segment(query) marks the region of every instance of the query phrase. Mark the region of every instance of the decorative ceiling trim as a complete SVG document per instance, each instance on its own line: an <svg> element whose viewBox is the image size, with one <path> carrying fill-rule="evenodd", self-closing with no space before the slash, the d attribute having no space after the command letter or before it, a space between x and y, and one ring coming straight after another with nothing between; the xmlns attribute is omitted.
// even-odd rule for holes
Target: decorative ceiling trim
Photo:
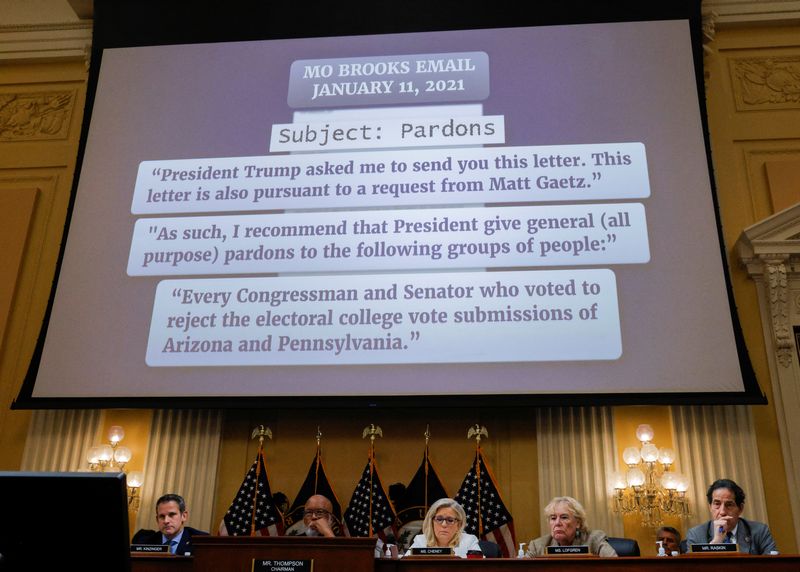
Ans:
<svg viewBox="0 0 800 572"><path fill-rule="evenodd" d="M760 0L703 0L702 9L704 13L715 13L714 25L720 27L731 25L775 24L779 23L788 24L800 22L800 0L774 0L768 1Z"/></svg>
<svg viewBox="0 0 800 572"><path fill-rule="evenodd" d="M23 63L33 61L46 61L83 59L88 63L92 40L92 21L87 21L56 24L0 26L0 63Z"/></svg>

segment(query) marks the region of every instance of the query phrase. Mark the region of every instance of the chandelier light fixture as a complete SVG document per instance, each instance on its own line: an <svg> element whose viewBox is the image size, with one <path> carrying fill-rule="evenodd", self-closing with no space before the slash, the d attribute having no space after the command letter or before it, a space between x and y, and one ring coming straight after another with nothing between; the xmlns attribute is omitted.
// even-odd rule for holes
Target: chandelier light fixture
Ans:
<svg viewBox="0 0 800 572"><path fill-rule="evenodd" d="M662 525L664 516L676 516L684 519L690 515L688 501L685 494L689 484L688 477L671 470L676 458L673 450L665 447L659 449L653 442L654 432L650 425L640 424L636 431L636 436L642 444L641 448L628 446L623 452L623 459L628 468L624 475L620 472L615 472L612 476L614 491L614 512L625 515L638 514L641 519L641 525L647 527L656 527Z"/></svg>
<svg viewBox="0 0 800 572"><path fill-rule="evenodd" d="M89 449L86 457L91 471L98 472L122 472L126 474L126 478L128 493L128 505L131 510L137 511L140 503L140 490L143 483L143 471L127 471L126 466L132 457L132 451L127 447L118 445L126 436L123 427L116 425L109 428L107 444L94 446Z"/></svg>

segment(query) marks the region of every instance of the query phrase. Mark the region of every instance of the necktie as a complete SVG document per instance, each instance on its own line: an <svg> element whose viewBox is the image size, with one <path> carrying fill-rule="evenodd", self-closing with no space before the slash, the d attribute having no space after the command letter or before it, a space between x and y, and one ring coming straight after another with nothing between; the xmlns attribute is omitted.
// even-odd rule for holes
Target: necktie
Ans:
<svg viewBox="0 0 800 572"><path fill-rule="evenodd" d="M724 541L722 542L727 543L731 543L733 542L733 538L731 532L728 532L725 537Z"/></svg>
<svg viewBox="0 0 800 572"><path fill-rule="evenodd" d="M170 553L175 554L178 542L178 541L173 539L173 540L170 541L170 549L169 547Z"/></svg>

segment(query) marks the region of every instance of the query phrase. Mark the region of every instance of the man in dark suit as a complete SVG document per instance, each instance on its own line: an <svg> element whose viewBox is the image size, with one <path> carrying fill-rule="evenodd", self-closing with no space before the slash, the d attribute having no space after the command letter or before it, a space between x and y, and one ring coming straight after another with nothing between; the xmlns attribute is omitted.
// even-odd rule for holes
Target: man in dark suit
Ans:
<svg viewBox="0 0 800 572"><path fill-rule="evenodd" d="M719 479L710 486L707 492L707 498L712 519L689 530L687 534L687 544L702 544L737 543L739 552L759 555L777 551L775 542L766 524L741 518L741 514L744 508L745 493L742 488L733 481L728 479Z"/></svg>
<svg viewBox="0 0 800 572"><path fill-rule="evenodd" d="M325 496L317 494L310 497L305 504L303 521L306 528L305 535L310 536L336 537L333 528L333 507L331 501Z"/></svg>
<svg viewBox="0 0 800 572"><path fill-rule="evenodd" d="M179 494L165 494L156 501L156 515L159 531L135 537L136 543L145 544L170 544L170 552L177 555L186 555L192 552L192 536L207 535L209 533L185 526L189 516L185 501Z"/></svg>

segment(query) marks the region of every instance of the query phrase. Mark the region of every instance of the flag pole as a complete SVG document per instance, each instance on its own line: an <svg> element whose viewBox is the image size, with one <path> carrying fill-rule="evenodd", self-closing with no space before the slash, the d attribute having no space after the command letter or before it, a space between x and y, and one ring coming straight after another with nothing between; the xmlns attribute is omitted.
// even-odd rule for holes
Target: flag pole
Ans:
<svg viewBox="0 0 800 572"><path fill-rule="evenodd" d="M314 489L314 494L318 494L318 478L321 456L321 440L322 434L319 426L317 427L316 442L315 472Z"/></svg>
<svg viewBox="0 0 800 572"><path fill-rule="evenodd" d="M369 509L368 513L369 527L369 537L374 536L373 525L373 485L374 463L374 447L375 437L378 436L382 437L382 431L380 427L370 423L370 426L365 428L362 435L362 438L369 436L370 440L369 451L369 470L370 474L369 485Z"/></svg>
<svg viewBox="0 0 800 572"><path fill-rule="evenodd" d="M428 485L429 463L429 441L431 436L428 423L426 426L426 430L424 434L425 438L424 463L424 473L425 477L424 484L424 505L426 514L429 507L428 498Z"/></svg>
<svg viewBox="0 0 800 572"><path fill-rule="evenodd" d="M370 470L370 478L369 501L369 535L371 538L374 534L373 527L373 495L374 487L373 483L374 469L374 442L371 438L369 454Z"/></svg>
<svg viewBox="0 0 800 572"><path fill-rule="evenodd" d="M254 429L251 435L251 439L258 437L259 441L256 470L256 475L252 506L250 530L250 536L255 536L255 522L259 480L261 468L263 464L263 445L265 436L272 439L272 433L269 427L264 428L264 425L260 425Z"/></svg>
<svg viewBox="0 0 800 572"><path fill-rule="evenodd" d="M481 490L480 467L480 460L481 452L480 443L482 436L488 438L488 432L485 427L478 424L473 425L475 426L469 428L467 438L469 439L474 437L476 441L475 472L478 489L477 518L478 516L478 538L482 537L483 533L483 527L481 503L482 503Z"/></svg>

